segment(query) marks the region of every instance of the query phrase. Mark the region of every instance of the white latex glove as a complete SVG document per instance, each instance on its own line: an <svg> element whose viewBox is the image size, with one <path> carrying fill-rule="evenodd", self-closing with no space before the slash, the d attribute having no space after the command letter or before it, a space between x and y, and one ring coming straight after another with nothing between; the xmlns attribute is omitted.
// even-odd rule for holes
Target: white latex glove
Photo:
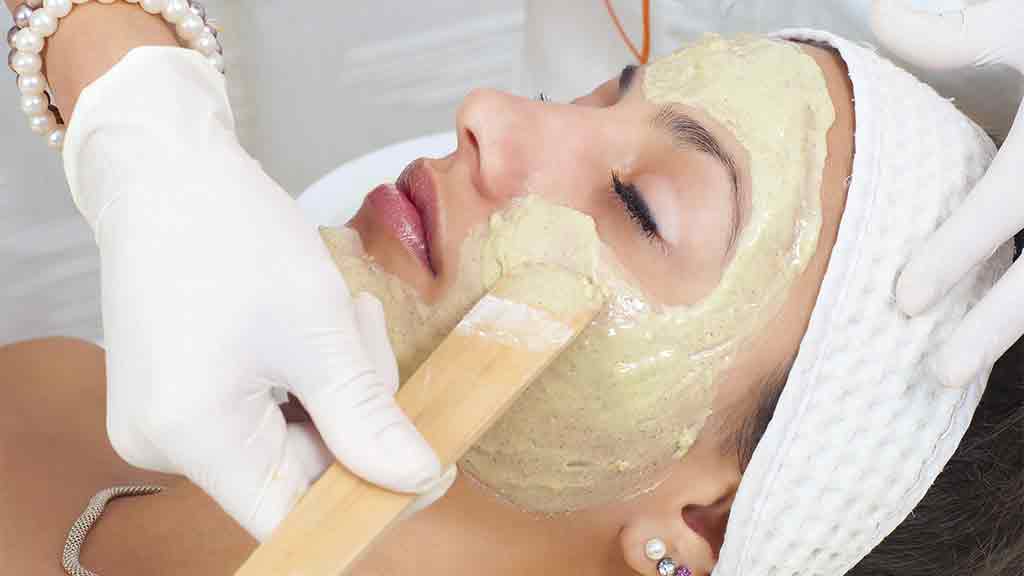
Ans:
<svg viewBox="0 0 1024 576"><path fill-rule="evenodd" d="M113 447L129 464L185 475L202 488L255 537L264 540L332 460L331 453L356 474L396 491L431 492L434 499L455 479L449 474L437 490L441 469L435 454L393 401L399 378L380 303L367 295L352 300L317 231L305 222L295 203L238 144L222 77L193 50L147 46L134 50L81 94L68 134L63 156L73 198L94 229L101 254L104 332L108 355L108 431ZM315 424L287 424L270 391L282 387L300 399ZM297 102L310 102L311 94L296 93Z"/></svg>
<svg viewBox="0 0 1024 576"><path fill-rule="evenodd" d="M965 202L931 238L917 250L899 278L895 295L899 306L909 315L919 314L942 296L972 267L983 261L1024 227L1024 109L1023 105L1018 111L1013 127L991 166ZM958 11L941 14L917 12L900 0L874 0L872 24L879 41L898 56L921 67L946 69L1004 64L1024 73L1024 3L1019 0L993 0ZM950 339L933 355L932 364L938 376L949 386L962 386L983 366L995 362L1024 332L1024 265L1019 260L968 315Z"/></svg>

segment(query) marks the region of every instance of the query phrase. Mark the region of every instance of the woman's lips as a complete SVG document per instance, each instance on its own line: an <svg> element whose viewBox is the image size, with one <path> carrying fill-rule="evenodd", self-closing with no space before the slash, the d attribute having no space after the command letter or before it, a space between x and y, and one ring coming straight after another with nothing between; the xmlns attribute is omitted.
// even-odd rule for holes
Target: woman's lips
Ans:
<svg viewBox="0 0 1024 576"><path fill-rule="evenodd" d="M438 197L432 174L425 160L419 159L407 165L396 182L396 186L399 190L417 209L422 223L424 234L424 240L432 272L436 275L442 263L439 247L438 225L439 221Z"/></svg>
<svg viewBox="0 0 1024 576"><path fill-rule="evenodd" d="M437 197L432 177L423 160L417 160L410 164L401 174L395 184L385 184L377 187L367 196L366 203L377 219L389 228L400 242L421 261L432 274L437 275L436 262L433 257L432 244L436 237Z"/></svg>
<svg viewBox="0 0 1024 576"><path fill-rule="evenodd" d="M385 225L406 248L423 263L426 268L432 271L423 222L415 205L393 184L383 184L374 189L366 198L366 203L378 221Z"/></svg>

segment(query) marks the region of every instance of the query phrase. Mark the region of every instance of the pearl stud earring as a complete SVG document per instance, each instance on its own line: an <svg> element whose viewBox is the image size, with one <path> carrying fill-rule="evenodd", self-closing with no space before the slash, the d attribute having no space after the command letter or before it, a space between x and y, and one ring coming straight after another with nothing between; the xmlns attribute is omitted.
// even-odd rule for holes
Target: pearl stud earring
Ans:
<svg viewBox="0 0 1024 576"><path fill-rule="evenodd" d="M674 560L666 556L667 552L667 547L664 541L657 538L649 539L645 544L645 556L651 560L657 562L657 569L659 576L692 576L692 572L689 568L680 565Z"/></svg>
<svg viewBox="0 0 1024 576"><path fill-rule="evenodd" d="M645 554L647 558L655 562L659 561L665 557L667 550L665 543L660 539L654 538L647 541L645 545Z"/></svg>

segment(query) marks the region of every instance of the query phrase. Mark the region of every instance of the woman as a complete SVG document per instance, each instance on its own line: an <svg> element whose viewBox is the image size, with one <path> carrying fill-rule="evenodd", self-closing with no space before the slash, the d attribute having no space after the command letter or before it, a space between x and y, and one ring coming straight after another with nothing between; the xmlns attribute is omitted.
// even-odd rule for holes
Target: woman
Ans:
<svg viewBox="0 0 1024 576"><path fill-rule="evenodd" d="M546 184L530 192L592 217L600 235L646 290L669 301L696 302L715 289L733 256L730 231L744 203L732 204L729 191L751 166L728 130L707 116L699 122L734 160L733 170L707 147L681 150L647 121L652 105L636 87L647 70L628 71L569 106L524 101L485 91L469 96L458 117L460 148L448 158L415 164L410 171L437 184L442 208L432 231L444 230L443 242L404 242L373 222L373 198L352 224L373 260L429 302L443 301L460 269L455 266L461 244L474 229L517 200L527 175ZM667 539L674 558L698 574L710 573L722 547L736 490L786 382L786 372L803 338L836 242L854 162L854 103L843 59L834 50L804 44L799 47L822 72L835 119L827 134L827 156L816 191L821 204L820 235L815 249L787 291L783 303L717 382L710 417L684 456L669 464L670 472L654 489L627 499L555 516L528 514L495 498L492 492L462 476L444 499L382 538L354 573L395 574L407 571L453 574L487 569L502 573L656 573L643 547L655 536ZM8 347L0 360L14 384L5 414L4 454L15 472L2 495L8 514L15 567L38 573L59 572L53 559L70 520L95 490L126 481L154 481L170 487L165 494L115 504L89 537L82 563L101 574L145 570L151 573L227 573L240 563L255 544L195 487L181 479L138 472L119 462L102 434L104 401L101 351L80 343L52 341ZM960 449L967 469L987 468L985 478L951 467L912 517L863 563L863 573L926 571L929 555L970 572L982 563L959 555L951 541L936 543L926 531L942 529L951 510L978 517L1003 511L1011 517L964 527L948 537L965 548L990 547L983 562L1006 560L993 574L1017 573L1021 564L1008 554L1020 543L1019 494L1012 494L1001 507L986 490L1003 465L1008 487L1019 481L1020 409L1019 378L1001 386L998 371L973 429L981 448L969 436ZM673 230L672 216L622 175L612 178L595 156L635 156L673 181L670 194L690 203L683 212L705 217L687 230ZM651 250L652 232L686 245L689 251ZM693 272L676 276L657 273L669 266L689 268ZM567 137L587 145L563 149ZM46 385L51 378L69 381L61 388ZM966 485L983 492L962 499ZM23 528L27 517L37 522L31 531Z"/></svg>

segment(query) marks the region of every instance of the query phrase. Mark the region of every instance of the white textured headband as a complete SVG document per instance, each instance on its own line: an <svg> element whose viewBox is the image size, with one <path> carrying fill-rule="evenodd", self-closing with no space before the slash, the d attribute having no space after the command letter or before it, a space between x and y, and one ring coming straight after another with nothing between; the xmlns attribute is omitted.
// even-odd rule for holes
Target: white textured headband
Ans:
<svg viewBox="0 0 1024 576"><path fill-rule="evenodd" d="M823 31L785 30L776 36L826 44L836 49L846 62L853 87L856 119L854 167L845 210L825 277L807 330L774 415L744 475L731 512L715 576L841 576L859 562L912 512L952 455L968 427L983 392L991 365L965 389L945 389L924 365L927 356L1010 264L1012 246L1004 246L987 264L977 267L929 312L909 319L896 307L892 293L898 274L911 253L961 202L992 160L996 148L983 131L927 86L870 50Z"/></svg>

